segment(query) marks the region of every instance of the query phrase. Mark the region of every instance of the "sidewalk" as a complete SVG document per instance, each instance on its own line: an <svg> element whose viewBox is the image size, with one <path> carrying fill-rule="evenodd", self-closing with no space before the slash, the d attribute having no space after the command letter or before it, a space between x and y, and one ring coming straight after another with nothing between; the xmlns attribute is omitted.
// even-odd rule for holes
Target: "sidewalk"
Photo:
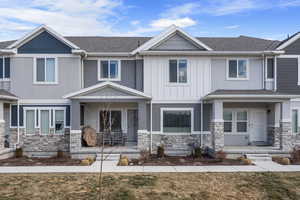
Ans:
<svg viewBox="0 0 300 200"><path fill-rule="evenodd" d="M269 162L256 162L255 165L249 166L117 166L117 162L113 161L105 161L103 167L103 172L129 173L138 173L145 172L143 173L170 172L300 172L300 165L280 165L271 161ZM0 167L0 174L19 173L95 173L99 172L100 168L100 162L96 161L90 166L32 166L4 167Z"/></svg>

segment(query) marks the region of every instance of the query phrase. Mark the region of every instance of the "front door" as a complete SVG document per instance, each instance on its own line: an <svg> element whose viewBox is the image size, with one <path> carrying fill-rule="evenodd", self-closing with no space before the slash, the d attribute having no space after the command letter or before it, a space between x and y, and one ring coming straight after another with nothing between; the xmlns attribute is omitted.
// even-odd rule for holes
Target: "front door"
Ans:
<svg viewBox="0 0 300 200"><path fill-rule="evenodd" d="M266 143L267 141L267 115L266 110L260 109L252 109L250 115L250 139L251 143Z"/></svg>
<svg viewBox="0 0 300 200"><path fill-rule="evenodd" d="M138 114L137 110L128 110L127 115L127 143L129 144L133 144L137 142L137 137L138 121Z"/></svg>

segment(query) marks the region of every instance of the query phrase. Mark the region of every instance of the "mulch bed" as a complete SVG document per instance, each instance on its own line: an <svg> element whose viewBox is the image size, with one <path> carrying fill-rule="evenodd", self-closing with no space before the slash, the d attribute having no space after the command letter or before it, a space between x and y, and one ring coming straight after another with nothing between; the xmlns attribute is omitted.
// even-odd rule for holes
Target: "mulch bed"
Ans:
<svg viewBox="0 0 300 200"><path fill-rule="evenodd" d="M199 166L220 165L226 166L230 165L246 165L243 161L235 159L219 159L207 157L198 158L179 156L166 156L162 158L158 158L156 155L152 155L150 158L145 161L142 161L138 159L132 159L129 163L131 164L129 165L146 166Z"/></svg>
<svg viewBox="0 0 300 200"><path fill-rule="evenodd" d="M73 159L72 159L68 157L56 158L58 157L42 158L34 158L23 157L19 158L11 158L0 160L0 166L76 166L80 165L81 160Z"/></svg>

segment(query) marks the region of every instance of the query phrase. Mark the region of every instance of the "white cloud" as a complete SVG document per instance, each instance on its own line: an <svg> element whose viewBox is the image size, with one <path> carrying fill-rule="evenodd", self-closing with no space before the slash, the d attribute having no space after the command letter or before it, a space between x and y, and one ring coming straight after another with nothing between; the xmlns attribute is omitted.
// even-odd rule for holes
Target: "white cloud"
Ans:
<svg viewBox="0 0 300 200"><path fill-rule="evenodd" d="M228 26L225 26L225 29L236 29L240 27L239 25L232 25Z"/></svg>
<svg viewBox="0 0 300 200"><path fill-rule="evenodd" d="M174 7L174 6L168 9L166 12L162 13L163 18L164 17L171 18L178 18L184 16L190 16L199 12L197 11L200 7L200 4L198 3L185 3L187 4L182 4Z"/></svg>
<svg viewBox="0 0 300 200"><path fill-rule="evenodd" d="M282 7L295 7L300 6L300 0L281 0L279 5Z"/></svg>
<svg viewBox="0 0 300 200"><path fill-rule="evenodd" d="M134 20L129 23L132 25L136 25L140 24L140 21L138 20Z"/></svg>
<svg viewBox="0 0 300 200"><path fill-rule="evenodd" d="M170 26L174 24L175 25L181 27L187 27L192 26L197 24L197 22L191 18L185 17L186 18L181 18L173 19L163 18L156 20L152 21L150 25L151 27L156 28L165 28Z"/></svg>

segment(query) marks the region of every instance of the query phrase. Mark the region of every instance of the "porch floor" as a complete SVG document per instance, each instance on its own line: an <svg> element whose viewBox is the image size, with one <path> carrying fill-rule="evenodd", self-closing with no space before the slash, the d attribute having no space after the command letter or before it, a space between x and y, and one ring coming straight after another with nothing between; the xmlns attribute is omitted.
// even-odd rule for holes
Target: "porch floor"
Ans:
<svg viewBox="0 0 300 200"><path fill-rule="evenodd" d="M282 150L277 147L269 146L225 146L224 149L225 152L231 154L267 154L286 154L290 152L284 151Z"/></svg>

